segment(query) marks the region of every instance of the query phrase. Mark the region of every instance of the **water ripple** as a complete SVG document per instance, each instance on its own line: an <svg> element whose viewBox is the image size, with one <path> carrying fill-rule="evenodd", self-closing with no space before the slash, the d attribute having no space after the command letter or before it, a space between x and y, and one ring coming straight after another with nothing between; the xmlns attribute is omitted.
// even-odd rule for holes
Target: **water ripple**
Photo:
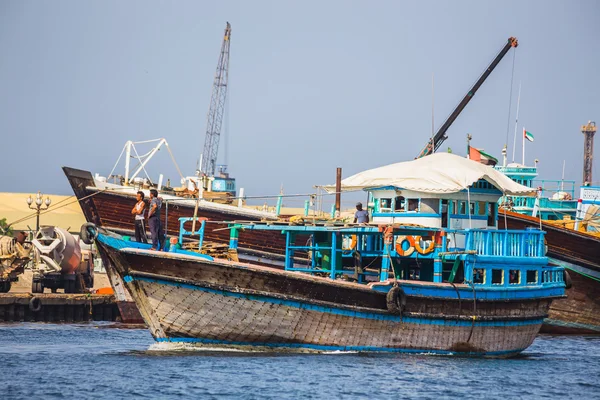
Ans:
<svg viewBox="0 0 600 400"><path fill-rule="evenodd" d="M103 324L60 325L46 324L0 324L0 382L3 388L2 399L21 399L38 398L51 399L74 398L80 399L147 398L153 399L194 398L276 399L297 398L315 399L326 398L352 399L361 398L378 399L407 397L414 398L573 398L577 399L600 398L600 383L596 380L600 367L600 337L583 337L540 336L522 356L507 360L442 357L428 355L372 354L337 352L325 354L301 354L209 351L187 346L156 344L146 330L112 329Z"/></svg>

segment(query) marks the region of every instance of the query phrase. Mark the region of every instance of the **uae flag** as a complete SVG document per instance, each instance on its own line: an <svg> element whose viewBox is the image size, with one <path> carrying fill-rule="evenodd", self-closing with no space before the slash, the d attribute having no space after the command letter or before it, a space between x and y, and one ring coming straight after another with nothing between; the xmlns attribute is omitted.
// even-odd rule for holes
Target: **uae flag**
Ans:
<svg viewBox="0 0 600 400"><path fill-rule="evenodd" d="M497 164L498 160L492 156L486 153L481 149L479 149L469 146L469 159L479 162L485 165L493 166Z"/></svg>
<svg viewBox="0 0 600 400"><path fill-rule="evenodd" d="M523 132L524 138L531 142L535 141L534 140L534 138L533 134L525 130L525 128L523 128Z"/></svg>

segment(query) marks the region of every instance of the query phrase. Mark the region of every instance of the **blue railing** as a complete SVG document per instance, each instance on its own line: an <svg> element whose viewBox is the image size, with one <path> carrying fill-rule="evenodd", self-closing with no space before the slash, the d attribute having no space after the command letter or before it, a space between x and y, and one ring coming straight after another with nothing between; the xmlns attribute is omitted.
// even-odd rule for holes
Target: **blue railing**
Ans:
<svg viewBox="0 0 600 400"><path fill-rule="evenodd" d="M537 175L537 168L533 167L496 167L497 170L505 174L533 174Z"/></svg>
<svg viewBox="0 0 600 400"><path fill-rule="evenodd" d="M179 220L180 225L178 242L181 247L183 244L183 236L192 236L199 235L199 242L198 249L201 250L202 248L204 236L205 226L207 219L202 217L196 218L196 226L199 228L195 231L187 231L184 227L185 223L189 222L194 220L194 218L185 217L181 217Z"/></svg>
<svg viewBox="0 0 600 400"><path fill-rule="evenodd" d="M564 282L564 267L545 267L542 273L542 284L550 284Z"/></svg>
<svg viewBox="0 0 600 400"><path fill-rule="evenodd" d="M536 230L524 231L505 231L483 230L466 230L465 250L475 250L479 255L488 256L521 257L544 257L545 253L544 238L545 232Z"/></svg>
<svg viewBox="0 0 600 400"><path fill-rule="evenodd" d="M559 210L568 209L566 210L576 209L577 201L575 200L558 200L547 198L542 197L539 201L539 208L547 208ZM536 201L536 197L512 197L504 199L506 200L510 199L512 202L512 206L516 208L520 207L533 209Z"/></svg>

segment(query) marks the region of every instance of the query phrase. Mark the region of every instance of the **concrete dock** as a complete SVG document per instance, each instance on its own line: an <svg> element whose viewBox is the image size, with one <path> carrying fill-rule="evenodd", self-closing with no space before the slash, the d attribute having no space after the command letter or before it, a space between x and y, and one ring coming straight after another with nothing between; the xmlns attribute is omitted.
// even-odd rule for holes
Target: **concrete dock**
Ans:
<svg viewBox="0 0 600 400"><path fill-rule="evenodd" d="M0 294L0 321L5 322L68 322L107 321L116 321L121 316L113 295L47 293L43 294L17 293Z"/></svg>

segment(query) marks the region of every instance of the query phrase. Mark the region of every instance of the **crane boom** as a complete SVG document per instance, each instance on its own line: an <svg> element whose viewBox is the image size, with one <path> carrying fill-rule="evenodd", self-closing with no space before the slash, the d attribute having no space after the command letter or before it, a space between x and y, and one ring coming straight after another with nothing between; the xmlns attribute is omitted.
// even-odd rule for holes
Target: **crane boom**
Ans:
<svg viewBox="0 0 600 400"><path fill-rule="evenodd" d="M222 45L215 76L207 119L206 135L203 153L202 152L200 169L203 173L209 176L214 176L216 165L222 124L227 93L230 45L231 27L227 21Z"/></svg>
<svg viewBox="0 0 600 400"><path fill-rule="evenodd" d="M423 149L420 153L417 158L420 158L426 156L435 152L447 138L446 133L449 128L474 96L477 91L496 67L511 48L516 48L518 45L518 40L514 37L510 37L507 42L501 50L458 105L438 130L431 140Z"/></svg>

